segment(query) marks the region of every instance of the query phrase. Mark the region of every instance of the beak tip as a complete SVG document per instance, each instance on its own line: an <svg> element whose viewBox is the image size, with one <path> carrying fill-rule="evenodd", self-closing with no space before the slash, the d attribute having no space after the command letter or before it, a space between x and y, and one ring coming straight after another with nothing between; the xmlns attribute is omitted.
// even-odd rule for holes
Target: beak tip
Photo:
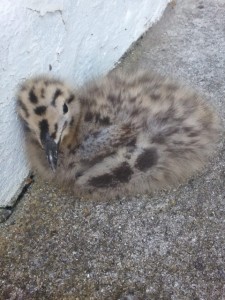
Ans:
<svg viewBox="0 0 225 300"><path fill-rule="evenodd" d="M56 150L53 154L51 151L47 154L47 155L50 166L53 172L55 172L57 167L57 160L58 154Z"/></svg>

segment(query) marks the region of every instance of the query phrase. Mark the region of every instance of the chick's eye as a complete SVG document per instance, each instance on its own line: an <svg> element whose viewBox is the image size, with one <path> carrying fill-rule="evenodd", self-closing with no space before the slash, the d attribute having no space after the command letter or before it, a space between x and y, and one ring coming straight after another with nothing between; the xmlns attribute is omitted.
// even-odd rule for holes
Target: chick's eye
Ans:
<svg viewBox="0 0 225 300"><path fill-rule="evenodd" d="M65 115L68 111L68 107L64 102L63 108L63 112Z"/></svg>

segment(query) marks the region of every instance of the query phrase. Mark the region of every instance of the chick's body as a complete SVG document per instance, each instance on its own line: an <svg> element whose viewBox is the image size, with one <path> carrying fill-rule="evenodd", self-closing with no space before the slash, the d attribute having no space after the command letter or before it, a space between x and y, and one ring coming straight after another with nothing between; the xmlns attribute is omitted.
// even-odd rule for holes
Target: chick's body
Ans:
<svg viewBox="0 0 225 300"><path fill-rule="evenodd" d="M94 81L75 91L70 90L64 83L43 77L32 79L24 83L18 95L19 103L19 114L26 123L26 142L28 153L32 166L48 179L53 179L62 184L73 188L78 195L92 192L91 196L102 194L111 198L119 194L130 194L148 192L181 182L203 166L213 149L218 136L219 123L216 115L206 102L194 92L164 77L144 72L140 72L133 75L111 74L101 79ZM59 146L58 161L56 171L52 171L47 160L45 152L41 146L42 141L41 137L47 132ZM39 106L46 106L44 114L35 114ZM36 103L31 102L33 93L37 99ZM68 112L63 112L63 104L67 106ZM51 111L54 105L55 112ZM48 125L43 127L43 122Z"/></svg>

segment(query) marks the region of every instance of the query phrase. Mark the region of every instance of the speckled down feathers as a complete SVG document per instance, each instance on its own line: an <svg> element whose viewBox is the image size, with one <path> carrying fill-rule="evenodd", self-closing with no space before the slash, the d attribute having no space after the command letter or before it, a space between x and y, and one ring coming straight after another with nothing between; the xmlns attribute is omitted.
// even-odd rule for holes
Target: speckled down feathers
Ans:
<svg viewBox="0 0 225 300"><path fill-rule="evenodd" d="M25 124L27 152L32 167L48 179L52 179L69 189L73 189L76 195L83 196L99 197L103 195L110 198L119 195L146 193L180 183L202 168L215 148L219 130L219 121L213 109L195 92L167 78L145 72L140 72L133 75L113 73L103 78L91 82L76 90L71 89L61 81L45 77L34 78L25 82L20 89L18 95L18 112ZM47 121L49 134L54 137L58 134L60 141L58 166L56 172L52 172L49 166L43 149L40 144L40 123L43 119ZM63 125L58 126L61 122L63 114L62 106L65 102L68 107L67 118Z"/></svg>

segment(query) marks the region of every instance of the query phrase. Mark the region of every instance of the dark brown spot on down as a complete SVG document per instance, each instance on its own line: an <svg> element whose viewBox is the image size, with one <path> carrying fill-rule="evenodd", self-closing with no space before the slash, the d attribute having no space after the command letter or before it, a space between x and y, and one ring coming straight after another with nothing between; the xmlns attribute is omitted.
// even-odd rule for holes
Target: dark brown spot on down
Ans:
<svg viewBox="0 0 225 300"><path fill-rule="evenodd" d="M135 164L135 167L141 171L147 171L147 170L155 165L156 165L157 161L158 161L158 157L157 150L154 148L147 148L149 149L144 149L143 151L138 157Z"/></svg>
<svg viewBox="0 0 225 300"><path fill-rule="evenodd" d="M102 125L106 125L104 126L109 125L110 125L110 119L107 115L107 117L104 117L99 119L99 123Z"/></svg>
<svg viewBox="0 0 225 300"><path fill-rule="evenodd" d="M36 104L38 103L38 99L33 90L32 89L29 93L29 99L31 103Z"/></svg>
<svg viewBox="0 0 225 300"><path fill-rule="evenodd" d="M130 181L131 177L133 173L133 172L130 166L127 162L123 162L121 165L113 170L113 174L116 181L125 183Z"/></svg>
<svg viewBox="0 0 225 300"><path fill-rule="evenodd" d="M39 115L40 116L44 115L46 113L47 107L45 106L39 106L34 109L35 114Z"/></svg>
<svg viewBox="0 0 225 300"><path fill-rule="evenodd" d="M127 162L123 162L120 166L112 170L112 173L107 173L103 175L97 176L89 180L89 184L97 188L102 188L113 187L120 183L125 183L129 182L133 173L133 172L131 168Z"/></svg>
<svg viewBox="0 0 225 300"><path fill-rule="evenodd" d="M51 104L51 105L56 106L56 100L61 94L62 96L62 91L59 89L57 89L54 94Z"/></svg>
<svg viewBox="0 0 225 300"><path fill-rule="evenodd" d="M107 116L102 117L100 114L101 113L97 113L95 116L95 122L100 124L104 126L110 125L110 118Z"/></svg>
<svg viewBox="0 0 225 300"><path fill-rule="evenodd" d="M75 97L72 93L70 96L66 101L69 105L75 98Z"/></svg>
<svg viewBox="0 0 225 300"><path fill-rule="evenodd" d="M87 122L91 122L93 119L93 113L89 111L85 114L84 121Z"/></svg>
<svg viewBox="0 0 225 300"><path fill-rule="evenodd" d="M107 187L114 186L113 181L113 175L111 174L107 174L106 172L106 174L99 176L93 177L93 178L89 180L89 184L92 186L93 186L97 188L102 188Z"/></svg>

